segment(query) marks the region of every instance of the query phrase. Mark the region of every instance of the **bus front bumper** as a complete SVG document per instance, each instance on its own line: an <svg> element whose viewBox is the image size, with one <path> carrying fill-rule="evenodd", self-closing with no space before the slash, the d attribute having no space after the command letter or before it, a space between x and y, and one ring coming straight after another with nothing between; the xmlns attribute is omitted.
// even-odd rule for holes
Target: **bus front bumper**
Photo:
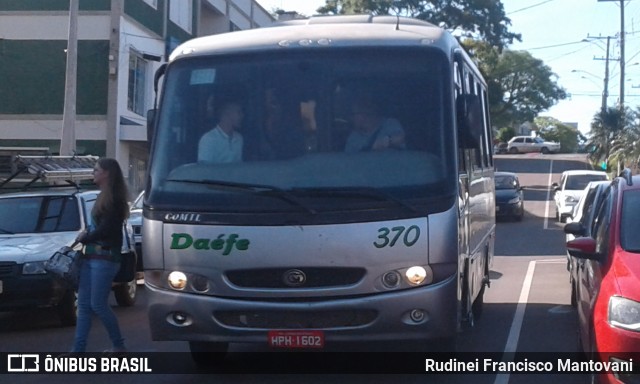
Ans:
<svg viewBox="0 0 640 384"><path fill-rule="evenodd" d="M148 311L152 340L171 340L240 343L259 343L267 346L269 332L274 330L321 331L327 344L335 342L384 341L413 341L448 338L455 335L457 323L457 286L454 274L438 284L410 289L341 299L287 301L283 302L225 298L166 290L147 284L146 288L149 294Z"/></svg>

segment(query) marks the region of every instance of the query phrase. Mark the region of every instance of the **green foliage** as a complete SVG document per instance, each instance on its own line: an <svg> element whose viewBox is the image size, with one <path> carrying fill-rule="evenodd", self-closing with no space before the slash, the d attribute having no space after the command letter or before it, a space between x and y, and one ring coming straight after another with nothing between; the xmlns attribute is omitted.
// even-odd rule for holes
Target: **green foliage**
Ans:
<svg viewBox="0 0 640 384"><path fill-rule="evenodd" d="M589 145L593 146L594 150L590 154L591 160L595 163L600 163L606 161L610 169L616 169L630 166L637 171L638 164L640 160L640 108L633 110L626 108L621 109L611 107L596 114L591 127Z"/></svg>
<svg viewBox="0 0 640 384"><path fill-rule="evenodd" d="M482 41L465 40L464 45L477 60L489 87L489 100L492 122L496 126L513 126L525 122L532 121L541 112L546 110L552 106L559 100L566 98L566 91L558 85L555 80L556 76L549 67L526 51L517 51L505 50L501 52L496 48Z"/></svg>
<svg viewBox="0 0 640 384"><path fill-rule="evenodd" d="M427 21L460 35L461 33L466 37L480 38L501 50L507 45L516 40L520 41L521 35L510 32L507 27L511 25L511 20L506 17L502 2L494 0L450 0L446 1L438 0L326 0L325 6L319 8L317 12L323 14L366 14L383 15L387 14L407 16Z"/></svg>
<svg viewBox="0 0 640 384"><path fill-rule="evenodd" d="M501 142L508 142L512 137L516 136L516 132L514 128L512 127L504 127L500 129L499 129L495 139L497 139Z"/></svg>
<svg viewBox="0 0 640 384"><path fill-rule="evenodd" d="M578 129L564 124L556 119L551 117L539 117L534 120L534 124L539 128L539 134L544 140L558 142L561 144L561 152L570 153L578 152L578 142L581 135Z"/></svg>

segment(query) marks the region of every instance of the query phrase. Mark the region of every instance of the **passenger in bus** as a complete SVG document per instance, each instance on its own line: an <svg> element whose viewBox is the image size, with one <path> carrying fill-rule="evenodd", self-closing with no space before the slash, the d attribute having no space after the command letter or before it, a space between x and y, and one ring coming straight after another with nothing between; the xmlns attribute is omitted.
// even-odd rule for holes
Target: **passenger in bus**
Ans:
<svg viewBox="0 0 640 384"><path fill-rule="evenodd" d="M218 124L211 130L203 135L199 141L198 150L198 161L206 163L229 163L242 161L243 137L237 130L242 125L243 115L241 104L234 102L222 103L218 111Z"/></svg>
<svg viewBox="0 0 640 384"><path fill-rule="evenodd" d="M384 150L389 149L405 149L405 133L400 123L397 119L384 117L379 113L380 109L370 97L362 97L353 102L351 113L351 121L353 125L353 129L347 138L345 146L345 152L350 153Z"/></svg>
<svg viewBox="0 0 640 384"><path fill-rule="evenodd" d="M280 159L290 159L304 154L304 133L302 130L302 121L300 117L300 103L291 99L287 105L283 100L283 92L273 88L269 88L265 93L263 136L263 140L261 141L260 152L262 158L271 160Z"/></svg>

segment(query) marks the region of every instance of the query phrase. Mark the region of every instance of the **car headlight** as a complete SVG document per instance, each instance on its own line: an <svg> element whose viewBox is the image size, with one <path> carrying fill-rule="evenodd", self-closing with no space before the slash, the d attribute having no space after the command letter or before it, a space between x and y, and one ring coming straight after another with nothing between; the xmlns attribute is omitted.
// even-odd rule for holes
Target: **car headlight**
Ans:
<svg viewBox="0 0 640 384"><path fill-rule="evenodd" d="M518 197L517 197L510 199L508 202L508 204L515 204L520 202L520 198Z"/></svg>
<svg viewBox="0 0 640 384"><path fill-rule="evenodd" d="M614 296L609 299L608 318L609 323L613 326L633 331L640 331L640 303L623 297Z"/></svg>
<svg viewBox="0 0 640 384"><path fill-rule="evenodd" d="M566 196L565 199L565 203L577 203L578 201L579 200L572 196Z"/></svg>
<svg viewBox="0 0 640 384"><path fill-rule="evenodd" d="M46 274L46 270L44 268L45 261L37 261L35 262L28 262L24 264L23 263L22 274L24 275L45 274Z"/></svg>

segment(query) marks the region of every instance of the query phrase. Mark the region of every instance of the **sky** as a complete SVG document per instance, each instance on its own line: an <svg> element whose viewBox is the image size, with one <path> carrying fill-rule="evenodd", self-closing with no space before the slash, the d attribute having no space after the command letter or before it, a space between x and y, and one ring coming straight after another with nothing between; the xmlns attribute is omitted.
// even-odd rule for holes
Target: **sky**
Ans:
<svg viewBox="0 0 640 384"><path fill-rule="evenodd" d="M620 1L576 0L502 0L506 16L511 19L510 32L522 34L522 42L514 42L508 49L526 51L549 67L556 76L554 80L570 95L539 115L553 117L563 122L578 124L578 128L583 134L588 134L593 117L601 108L604 88L607 37L611 35L609 53L609 76L607 106L616 106L620 96L621 17ZM640 104L640 0L624 2L625 59L624 104L635 110ZM256 0L268 11L278 8L312 16L317 8L325 4L325 0Z"/></svg>

